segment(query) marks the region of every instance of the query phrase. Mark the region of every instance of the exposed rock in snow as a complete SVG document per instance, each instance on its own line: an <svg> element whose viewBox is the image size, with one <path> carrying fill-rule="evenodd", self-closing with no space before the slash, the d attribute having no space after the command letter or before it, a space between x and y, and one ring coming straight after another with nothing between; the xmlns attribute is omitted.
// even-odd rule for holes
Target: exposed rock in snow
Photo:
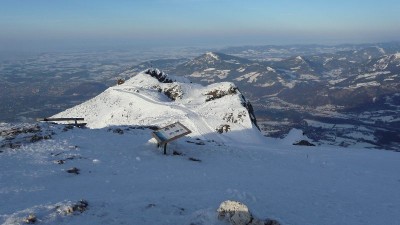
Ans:
<svg viewBox="0 0 400 225"><path fill-rule="evenodd" d="M70 173L77 174L77 176L80 172L80 169L79 169L75 167L69 169L65 172Z"/></svg>
<svg viewBox="0 0 400 225"><path fill-rule="evenodd" d="M206 101L206 102L209 101L221 98L227 95L231 95L236 94L238 89L232 84L228 83L227 87L226 85L222 86L210 91L206 92L205 95L207 96Z"/></svg>
<svg viewBox="0 0 400 225"><path fill-rule="evenodd" d="M3 141L0 144L0 148L8 147L13 149L21 147L25 143L33 143L38 142L43 140L47 140L52 138L53 132L47 129L46 126L40 126L37 124L35 125L23 125L19 127L11 127L8 129L0 130L0 141Z"/></svg>
<svg viewBox="0 0 400 225"><path fill-rule="evenodd" d="M309 146L315 146L315 144L313 144L306 140L302 140L294 143L292 144L294 145Z"/></svg>
<svg viewBox="0 0 400 225"><path fill-rule="evenodd" d="M221 134L225 132L225 133L229 131L230 131L230 125L226 124L223 124L216 128L216 131Z"/></svg>
<svg viewBox="0 0 400 225"><path fill-rule="evenodd" d="M254 217L249 210L247 206L240 202L236 201L227 200L227 201L222 202L218 209L217 208L218 215L218 219L223 220L230 222L230 224L235 225L280 225L279 221L269 219L265 220L262 220Z"/></svg>
<svg viewBox="0 0 400 225"><path fill-rule="evenodd" d="M40 205L17 212L10 216L5 220L3 224L17 225L28 224L37 224L35 223L44 224L58 224L63 221L66 217L74 215L78 215L84 212L88 209L88 202L85 200L81 200L75 203L69 202L62 202L50 205Z"/></svg>
<svg viewBox="0 0 400 225"><path fill-rule="evenodd" d="M247 206L242 203L236 201L232 201L228 200L221 203L221 204L217 210L218 214L218 218L221 220L225 220L229 221L232 225L247 225L251 222L252 218L252 216Z"/></svg>
<svg viewBox="0 0 400 225"><path fill-rule="evenodd" d="M144 73L149 75L155 78L160 82L165 83L172 83L172 80L168 78L167 78L166 74L165 74L159 70L157 69L152 69L154 70L149 69L144 72Z"/></svg>
<svg viewBox="0 0 400 225"><path fill-rule="evenodd" d="M25 217L24 222L28 224L34 224L37 220L36 216L34 215L36 214L31 214L26 218Z"/></svg>

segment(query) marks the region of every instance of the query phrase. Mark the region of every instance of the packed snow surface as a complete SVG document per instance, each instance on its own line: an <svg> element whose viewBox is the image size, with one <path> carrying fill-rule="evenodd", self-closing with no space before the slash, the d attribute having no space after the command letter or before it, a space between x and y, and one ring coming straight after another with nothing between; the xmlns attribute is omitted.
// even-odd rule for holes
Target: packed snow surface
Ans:
<svg viewBox="0 0 400 225"><path fill-rule="evenodd" d="M240 103L238 94L229 95L205 103L202 93L232 85L227 83L206 87L183 83L178 85L183 94L181 99L172 102L151 87L158 84L162 90L178 83L163 84L153 83L142 74L120 86L113 87L97 97L79 106L63 112L60 116L83 116L89 128L75 128L63 125L40 123L38 128L43 134L50 134L50 138L42 139L30 137L31 133L22 133L11 139L3 135L0 141L0 224L25 224L24 220L32 213L37 217L37 224L172 224L196 224L200 225L227 224L217 219L217 208L223 201L232 200L244 203L257 218L270 218L289 225L332 225L347 224L356 225L375 224L398 225L400 220L400 152L316 146L318 147L293 146L291 142L306 138L300 130L293 130L282 140L260 137L247 117L239 122L229 122L219 117L228 111L233 113L245 109ZM190 135L168 143L167 155L163 154L150 134L153 130L144 127L150 125L160 126L179 120L194 132ZM232 125L232 130L222 134L215 132L214 127L222 121ZM83 199L88 203L86 210L67 213L71 206ZM8 141L21 140L21 146L12 148L2 145ZM7 124L1 124L0 131L11 129Z"/></svg>
<svg viewBox="0 0 400 225"><path fill-rule="evenodd" d="M48 129L55 133L50 140L25 144L19 149L1 149L0 158L1 171L0 176L0 224L23 224L21 220L33 212L42 224L219 224L216 211L221 202L229 199L245 203L256 217L276 219L283 224L301 225L308 224L322 225L350 224L354 225L375 224L397 225L400 220L400 176L400 153L375 150L293 146L282 140L266 139L263 145L244 146L235 142L223 144L186 137L171 143L168 147L168 155L164 155L151 137L152 130L125 126L96 129L71 129L63 132L63 125L49 125ZM87 211L70 215L59 213L57 209L84 198L89 204ZM65 172L72 167L80 168L80 175ZM287 139L291 141L299 134L296 130ZM57 160L64 160L65 164L56 164Z"/></svg>

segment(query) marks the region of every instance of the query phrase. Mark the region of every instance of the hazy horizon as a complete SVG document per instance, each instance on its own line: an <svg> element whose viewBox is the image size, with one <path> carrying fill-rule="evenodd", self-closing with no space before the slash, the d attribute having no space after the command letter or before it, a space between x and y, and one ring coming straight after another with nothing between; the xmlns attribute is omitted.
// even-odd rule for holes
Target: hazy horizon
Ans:
<svg viewBox="0 0 400 225"><path fill-rule="evenodd" d="M328 45L349 43L353 44L396 41L400 41L400 15L397 11L400 7L400 1L384 0L378 2L370 0L340 0L333 2L323 2L315 0L299 1L284 0L280 1L206 0L175 0L119 1L93 0L81 1L77 0L63 1L39 0L32 1L12 0L2 0L0 11L0 52L23 52L92 49L101 49L151 47L217 47L247 45L321 44Z"/></svg>

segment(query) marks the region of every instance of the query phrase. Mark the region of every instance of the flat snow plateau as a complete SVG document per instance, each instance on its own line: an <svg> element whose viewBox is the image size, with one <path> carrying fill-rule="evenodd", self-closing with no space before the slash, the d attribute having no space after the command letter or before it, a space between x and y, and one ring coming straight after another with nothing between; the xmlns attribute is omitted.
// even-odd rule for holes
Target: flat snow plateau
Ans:
<svg viewBox="0 0 400 225"><path fill-rule="evenodd" d="M228 199L241 201L246 204L256 217L277 219L283 224L303 225L308 224L323 225L346 224L358 225L373 224L398 225L400 221L400 153L375 150L292 146L293 135L287 140L265 139L265 144L251 146L233 142L224 144L185 137L171 143L168 147L168 155L164 156L151 137L152 130L125 126L96 129L70 129L63 131L64 125L41 124L42 128L54 132L51 139L22 145L19 149L3 148L0 154L0 224L23 224L22 219L33 213L37 216L37 224L225 224L217 219L216 210L221 202ZM90 204L84 213L62 214L57 209L84 198ZM73 167L80 169L80 174L70 174L65 171ZM65 164L56 164L56 160L65 160Z"/></svg>

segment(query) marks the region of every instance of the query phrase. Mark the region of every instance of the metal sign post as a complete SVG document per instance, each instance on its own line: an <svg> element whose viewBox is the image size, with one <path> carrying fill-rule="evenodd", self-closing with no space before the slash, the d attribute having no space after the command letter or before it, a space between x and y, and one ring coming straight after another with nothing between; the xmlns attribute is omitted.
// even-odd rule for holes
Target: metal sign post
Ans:
<svg viewBox="0 0 400 225"><path fill-rule="evenodd" d="M179 138L191 133L189 129L179 122L174 123L161 128L153 132L152 131L152 136L157 140L158 144L158 146L164 146L164 153L166 156L166 151L167 143L168 143Z"/></svg>

